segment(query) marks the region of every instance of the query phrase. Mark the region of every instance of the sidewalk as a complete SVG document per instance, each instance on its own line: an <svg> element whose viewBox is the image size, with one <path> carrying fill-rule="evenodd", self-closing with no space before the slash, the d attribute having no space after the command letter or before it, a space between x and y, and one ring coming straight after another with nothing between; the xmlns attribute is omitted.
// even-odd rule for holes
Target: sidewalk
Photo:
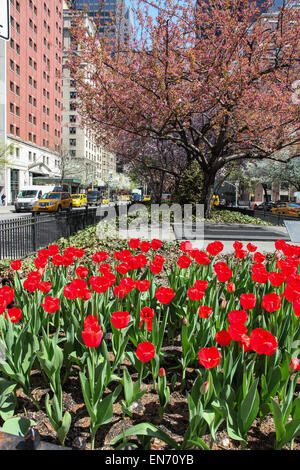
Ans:
<svg viewBox="0 0 300 470"><path fill-rule="evenodd" d="M274 238L274 240L269 240L265 241L252 239L251 242L253 245L257 246L257 251L265 254L268 253L275 253L275 243L276 239L284 238L287 243L300 246L300 243L295 242L291 242L289 236L287 229L283 226L263 226L264 229L271 232L278 232L278 238ZM218 238L215 239L221 241L224 245L223 253L232 253L235 251L233 247L234 240L222 240L222 237ZM194 248L205 249L209 243L213 242L213 239L203 240L190 240ZM249 243L249 239L243 240L243 236L239 237L237 232L237 236L236 240L244 244L244 249L246 249L246 245Z"/></svg>
<svg viewBox="0 0 300 470"><path fill-rule="evenodd" d="M1 206L0 204L0 214L8 214L15 210L15 209L14 205Z"/></svg>

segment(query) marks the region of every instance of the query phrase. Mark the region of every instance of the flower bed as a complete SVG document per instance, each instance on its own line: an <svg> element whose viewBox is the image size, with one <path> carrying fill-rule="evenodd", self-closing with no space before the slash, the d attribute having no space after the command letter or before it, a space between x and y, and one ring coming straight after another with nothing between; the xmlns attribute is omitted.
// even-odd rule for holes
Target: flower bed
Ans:
<svg viewBox="0 0 300 470"><path fill-rule="evenodd" d="M113 252L104 249L92 251L70 246L60 250L57 244L39 251L33 262L34 266L22 279L22 261L12 261L9 268L14 275L14 285L0 288L0 325L1 337L0 384L1 390L0 413L2 429L7 432L24 433L30 424L39 426L42 435L69 447L77 436L88 438L88 448L136 448L209 449L222 448L221 436L237 449L252 445L254 430L262 432L265 426L275 434L267 444L277 448L299 448L297 437L300 431L300 398L298 394L299 355L300 276L297 272L300 259L300 249L279 239L275 244L275 253L267 259L250 243L245 247L239 242L234 242L235 254L221 260L223 246L221 242L210 242L205 252L193 248L189 242L182 242L179 254L172 263L166 261L160 240L145 241L130 239L126 247Z"/></svg>

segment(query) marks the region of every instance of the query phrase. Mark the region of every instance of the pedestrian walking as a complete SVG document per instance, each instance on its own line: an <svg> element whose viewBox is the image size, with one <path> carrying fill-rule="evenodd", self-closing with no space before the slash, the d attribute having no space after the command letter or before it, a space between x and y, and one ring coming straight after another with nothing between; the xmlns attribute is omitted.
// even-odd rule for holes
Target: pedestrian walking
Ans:
<svg viewBox="0 0 300 470"><path fill-rule="evenodd" d="M2 206L5 206L5 203L6 195L3 193L1 197Z"/></svg>

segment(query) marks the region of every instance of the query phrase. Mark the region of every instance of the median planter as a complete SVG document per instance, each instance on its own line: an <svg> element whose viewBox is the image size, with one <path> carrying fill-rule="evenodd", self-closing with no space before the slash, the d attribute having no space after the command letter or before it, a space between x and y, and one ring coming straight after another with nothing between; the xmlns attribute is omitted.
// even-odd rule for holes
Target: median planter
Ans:
<svg viewBox="0 0 300 470"><path fill-rule="evenodd" d="M34 260L34 268L21 277L22 261L14 260L9 267L15 282L0 289L0 331L1 335L0 384L0 424L3 432L11 434L15 426L19 437L25 436L29 428L37 429L43 442L70 448L80 439L88 449L142 449L146 450L163 449L185 450L194 449L300 449L298 438L300 428L298 378L300 366L297 347L300 330L300 301L299 248L279 239L275 244L274 254L267 258L251 243L234 242L234 254L222 258L223 243L211 242L204 251L194 248L190 242L182 242L175 258L169 261L160 240L144 241L131 238L121 249L102 248L90 251L72 245L61 250L58 245L51 245L39 251Z"/></svg>

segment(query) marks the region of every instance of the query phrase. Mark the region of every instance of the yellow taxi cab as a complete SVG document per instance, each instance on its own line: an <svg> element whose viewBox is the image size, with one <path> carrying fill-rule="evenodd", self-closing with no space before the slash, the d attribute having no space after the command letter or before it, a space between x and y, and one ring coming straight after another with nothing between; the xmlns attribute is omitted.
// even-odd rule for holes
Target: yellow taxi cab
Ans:
<svg viewBox="0 0 300 470"><path fill-rule="evenodd" d="M65 192L53 192L49 193L45 193L42 198L35 202L33 206L34 212L61 212L62 210L66 210L71 211L73 206L73 201L70 194Z"/></svg>
<svg viewBox="0 0 300 470"><path fill-rule="evenodd" d="M151 196L149 195L144 195L143 201L146 202L151 200Z"/></svg>
<svg viewBox="0 0 300 470"><path fill-rule="evenodd" d="M126 195L122 194L120 197L120 200L123 201L130 201L130 197L127 193Z"/></svg>
<svg viewBox="0 0 300 470"><path fill-rule="evenodd" d="M298 216L300 215L300 204L289 202L277 202L271 210L272 213L278 214L282 214Z"/></svg>
<svg viewBox="0 0 300 470"><path fill-rule="evenodd" d="M84 194L72 194L73 206L79 207L86 206L87 202L87 196Z"/></svg>
<svg viewBox="0 0 300 470"><path fill-rule="evenodd" d="M212 205L219 206L220 202L219 196L217 195L213 195L212 198Z"/></svg>

